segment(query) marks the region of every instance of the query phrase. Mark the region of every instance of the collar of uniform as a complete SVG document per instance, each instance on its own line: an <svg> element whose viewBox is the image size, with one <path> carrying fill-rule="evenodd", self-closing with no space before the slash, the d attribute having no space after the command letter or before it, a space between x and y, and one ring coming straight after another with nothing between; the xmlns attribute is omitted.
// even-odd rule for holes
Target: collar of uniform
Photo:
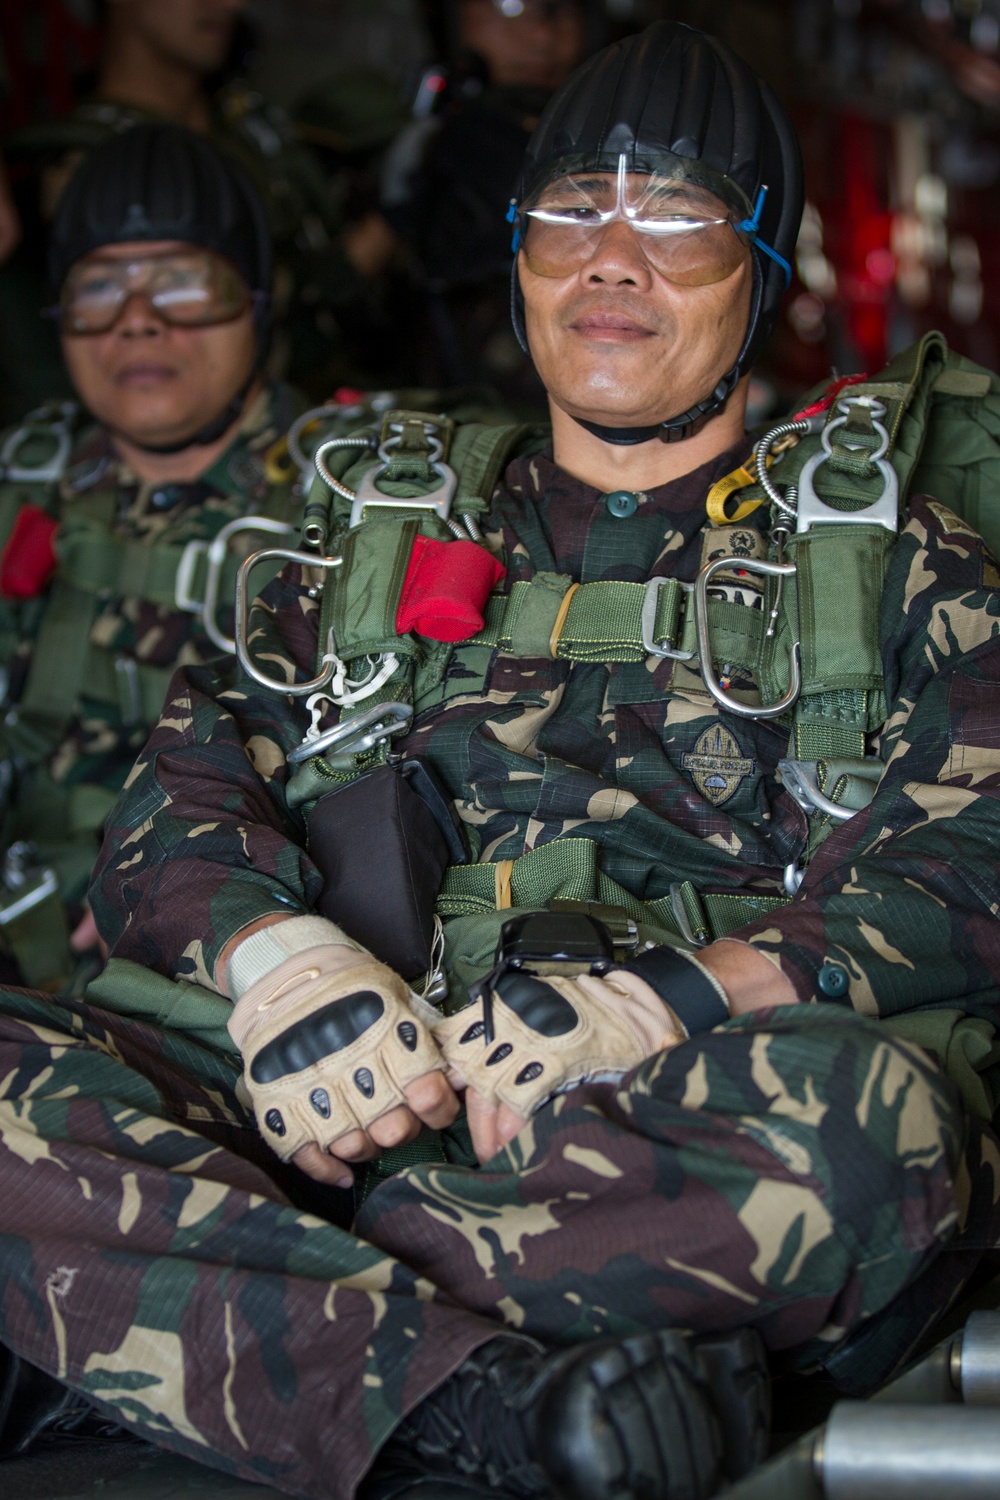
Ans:
<svg viewBox="0 0 1000 1500"><path fill-rule="evenodd" d="M647 491L636 492L657 509L670 512L704 510L706 498L713 484L739 466L751 450L752 438L747 434L721 453L684 475ZM504 478L504 487L522 494L530 501L542 504L550 493L572 489L576 495L591 498L596 508L604 504L607 493L578 480L556 465L549 447L542 452L517 458L508 466Z"/></svg>
<svg viewBox="0 0 1000 1500"><path fill-rule="evenodd" d="M264 386L245 412L232 442L207 470L190 483L226 497L245 496L249 487L245 467L240 461L244 454L248 463L260 464L260 477L264 477L263 463L255 456L271 446L277 435L282 413L289 403L285 387ZM149 492L161 487L161 482L144 482L116 452L110 432L103 427L93 426L83 433L73 452L63 483L64 499L86 493L100 486L117 490L136 489L140 504Z"/></svg>

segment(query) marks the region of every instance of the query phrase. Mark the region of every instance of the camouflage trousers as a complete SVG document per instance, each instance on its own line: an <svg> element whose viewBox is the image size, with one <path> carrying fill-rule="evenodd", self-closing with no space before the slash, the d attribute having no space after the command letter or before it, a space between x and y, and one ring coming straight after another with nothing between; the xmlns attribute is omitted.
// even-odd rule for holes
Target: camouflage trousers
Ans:
<svg viewBox="0 0 1000 1500"><path fill-rule="evenodd" d="M270 1158L234 1092L235 1062L177 1035L86 1006L22 991L0 991L0 1341L91 1397L156 1443L294 1495L348 1500L396 1422L503 1324L558 1344L667 1325L705 1330L755 1324L772 1349L809 1361L940 1263L997 1201L1000 1152L981 1131L974 1146L956 1093L922 1051L894 1041L880 1026L835 1007L788 1007L741 1018L649 1061L620 1083L582 1086L542 1108L516 1140L482 1170L445 1165L413 1167L375 1189L352 1227L342 1195L325 1188L306 1209L301 1177Z"/></svg>

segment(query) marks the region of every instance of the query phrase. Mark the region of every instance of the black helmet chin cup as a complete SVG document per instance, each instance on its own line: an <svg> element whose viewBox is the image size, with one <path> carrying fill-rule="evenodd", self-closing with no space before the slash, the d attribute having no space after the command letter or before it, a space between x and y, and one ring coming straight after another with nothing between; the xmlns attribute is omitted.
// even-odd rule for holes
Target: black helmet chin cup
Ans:
<svg viewBox="0 0 1000 1500"><path fill-rule="evenodd" d="M787 262L793 257L804 200L803 170L798 139L787 115L768 87L721 41L679 23L662 20L589 58L553 96L529 142L517 197L519 203L566 158L602 158L622 153L642 172L660 156L680 157L703 163L712 173L734 184L744 199L755 205L762 188L768 188L760 215L759 238ZM656 436L667 442L689 437L724 406L739 380L755 363L774 326L785 289L784 268L755 246L752 252L753 298L746 336L735 366L691 409L648 428L622 428L580 423L605 441L621 444L644 442ZM514 329L522 348L529 353L516 256L512 269L511 307Z"/></svg>

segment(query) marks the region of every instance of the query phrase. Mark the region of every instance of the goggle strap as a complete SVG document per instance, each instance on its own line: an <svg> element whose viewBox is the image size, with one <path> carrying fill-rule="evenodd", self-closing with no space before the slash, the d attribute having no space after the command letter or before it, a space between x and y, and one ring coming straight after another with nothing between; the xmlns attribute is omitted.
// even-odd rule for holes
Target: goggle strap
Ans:
<svg viewBox="0 0 1000 1500"><path fill-rule="evenodd" d="M738 230L753 236L755 245L783 269L786 289L790 283L792 274L789 262L759 237L760 220L769 189L767 185L762 185L757 196L752 217L743 219L737 226Z"/></svg>
<svg viewBox="0 0 1000 1500"><path fill-rule="evenodd" d="M755 246L761 250L781 267L785 278L785 287L787 288L791 281L792 277L791 267L788 261L758 236L754 240Z"/></svg>
<svg viewBox="0 0 1000 1500"><path fill-rule="evenodd" d="M505 216L506 222L514 226L511 244L512 253L516 255L519 250L521 242L521 232L519 208L516 198L512 198Z"/></svg>

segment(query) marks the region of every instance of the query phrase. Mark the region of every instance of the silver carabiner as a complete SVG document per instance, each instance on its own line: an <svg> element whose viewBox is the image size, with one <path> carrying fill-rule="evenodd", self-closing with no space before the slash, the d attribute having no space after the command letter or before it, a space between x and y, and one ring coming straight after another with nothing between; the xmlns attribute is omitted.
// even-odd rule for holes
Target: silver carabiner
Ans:
<svg viewBox="0 0 1000 1500"><path fill-rule="evenodd" d="M811 456L804 465L799 476L796 523L797 535L806 532L813 526L823 524L878 524L896 534L898 527L899 489L898 476L886 456L890 441L888 432L878 419L886 414L885 404L872 396L840 400L837 408L844 414L829 422L823 429L821 451ZM865 405L871 413L872 426L879 438L879 446L868 460L878 469L883 481L883 492L870 504L861 509L851 510L836 509L822 500L815 491L814 478L817 471L832 455L831 434L849 421L851 405Z"/></svg>
<svg viewBox="0 0 1000 1500"><path fill-rule="evenodd" d="M695 623L699 665L704 684L710 694L724 710L742 718L767 719L779 717L794 705L801 690L800 642L796 640L792 647L789 686L785 695L777 703L766 706L755 706L744 704L731 697L715 677L712 659L708 605L708 587L716 573L728 570L779 578L792 577L796 571L796 564L728 556L713 560L702 569L694 584Z"/></svg>
<svg viewBox="0 0 1000 1500"><path fill-rule="evenodd" d="M373 748L382 741L402 734L408 729L413 717L413 707L395 700L376 705L353 717L341 722L310 740L305 740L287 754L288 764L297 765L332 749L358 756Z"/></svg>
<svg viewBox="0 0 1000 1500"><path fill-rule="evenodd" d="M249 580L252 569L260 563L272 560L298 563L304 568L333 569L341 565L342 557L320 557L315 554L278 548L270 548L254 553L243 562L237 573L235 596L235 653L241 667L252 679L269 690L296 697L319 691L330 681L336 669L334 659L326 662L320 675L306 683L298 684L273 678L257 667L250 653L249 640L249 609L252 596L249 589ZM334 648L331 633L330 649Z"/></svg>
<svg viewBox="0 0 1000 1500"><path fill-rule="evenodd" d="M223 654L233 654L237 648L235 640L228 637L218 628L217 615L221 579L230 540L243 531L279 536L290 536L296 529L290 524L266 517L249 516L236 518L223 526L211 541L194 540L186 544L176 575L175 588L175 604L178 609L199 615L206 635ZM193 584L198 562L204 555L206 568L204 595L199 601L193 594Z"/></svg>

